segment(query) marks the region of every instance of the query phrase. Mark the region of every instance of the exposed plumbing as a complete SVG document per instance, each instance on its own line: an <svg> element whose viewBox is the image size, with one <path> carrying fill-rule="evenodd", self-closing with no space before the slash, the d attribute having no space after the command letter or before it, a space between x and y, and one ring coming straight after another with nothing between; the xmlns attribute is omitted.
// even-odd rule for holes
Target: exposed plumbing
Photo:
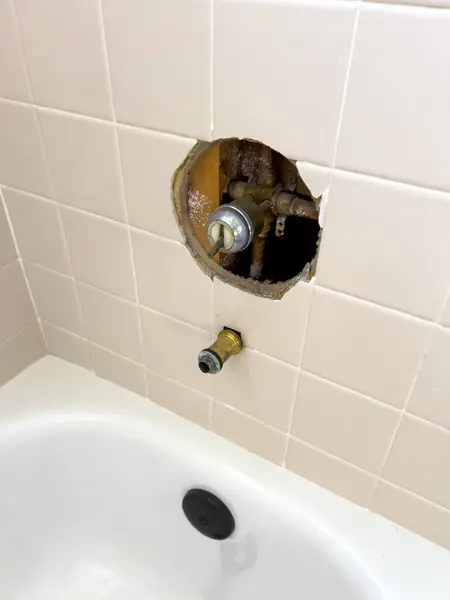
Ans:
<svg viewBox="0 0 450 600"><path fill-rule="evenodd" d="M228 184L227 193L234 200L227 204L222 204L210 214L207 224L207 235L212 246L207 255L211 257L220 252L233 254L245 250L253 241L251 273L251 277L258 279L262 272L264 249L273 219L276 218L275 236L280 237L284 235L286 219L290 217L304 218L318 221L318 212L312 198L291 192L287 192L279 185L270 185L274 179L268 176L266 180L268 183L258 184L234 180Z"/></svg>

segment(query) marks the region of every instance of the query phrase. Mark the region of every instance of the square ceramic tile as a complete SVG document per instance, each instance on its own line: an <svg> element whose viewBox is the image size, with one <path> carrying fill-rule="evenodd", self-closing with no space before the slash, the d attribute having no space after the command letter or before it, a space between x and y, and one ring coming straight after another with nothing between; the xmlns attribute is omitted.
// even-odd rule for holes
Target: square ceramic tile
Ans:
<svg viewBox="0 0 450 600"><path fill-rule="evenodd" d="M17 257L15 246L5 208L1 198L1 191L0 193L0 268L14 261ZM5 195L5 190L3 190L3 195Z"/></svg>
<svg viewBox="0 0 450 600"><path fill-rule="evenodd" d="M450 126L448 107L450 100L450 81L447 68L437 68L442 62L442 58L450 53L450 12L420 8L409 8L363 3L361 8L346 99L336 165L344 168L378 175L391 179L415 183L429 187L450 190L450 176L447 157L449 152Z"/></svg>
<svg viewBox="0 0 450 600"><path fill-rule="evenodd" d="M120 0L103 0L103 12L112 84L117 120L126 123L207 139L210 133L211 119L211 17L212 3L207 0L168 0L161 2L142 0L131 0L125 3Z"/></svg>
<svg viewBox="0 0 450 600"><path fill-rule="evenodd" d="M278 430L272 428L242 413L219 402L215 402L213 412L213 423L212 430L219 435L276 464L281 465L284 459L287 439L287 436Z"/></svg>
<svg viewBox="0 0 450 600"><path fill-rule="evenodd" d="M325 225L320 249L317 279L318 284L393 308L432 320L437 319L450 283L450 271L446 268L450 262L450 195L354 174L338 172L333 177L328 200Z"/></svg>
<svg viewBox="0 0 450 600"><path fill-rule="evenodd" d="M150 400L187 419L205 428L209 427L212 405L211 397L187 387L173 380L166 378L151 371L147 371Z"/></svg>
<svg viewBox="0 0 450 600"><path fill-rule="evenodd" d="M286 468L351 501L362 506L368 506L376 481L375 477L366 472L297 440L290 437L286 460Z"/></svg>
<svg viewBox="0 0 450 600"><path fill-rule="evenodd" d="M94 344L90 344L90 349L92 360L93 369L97 376L109 380L142 396L147 396L146 374L144 366L133 362L109 351Z"/></svg>
<svg viewBox="0 0 450 600"><path fill-rule="evenodd" d="M33 324L25 328L3 343L0 342L0 386L17 375L24 369L45 355L45 349L41 333L37 324Z"/></svg>
<svg viewBox="0 0 450 600"><path fill-rule="evenodd" d="M37 104L104 118L111 118L112 113L100 11L100 3L89 0L78 0L74 4L55 0L15 0L21 38L32 86L34 97Z"/></svg>
<svg viewBox="0 0 450 600"><path fill-rule="evenodd" d="M182 244L145 233L132 231L132 239L139 298L141 304L197 326L210 332L212 323L212 305L213 285L211 279L202 272L189 252Z"/></svg>
<svg viewBox="0 0 450 600"><path fill-rule="evenodd" d="M74 334L44 322L42 323L46 347L48 352L57 356L67 361L77 364L82 367L89 369L91 365L88 343L87 340Z"/></svg>
<svg viewBox="0 0 450 600"><path fill-rule="evenodd" d="M249 1L219 0L215 8L214 89L214 137L246 137L259 140L290 157L331 165L333 158L357 7L355 2L313 1L296 2L275 0Z"/></svg>
<svg viewBox="0 0 450 600"><path fill-rule="evenodd" d="M405 415L396 436L382 474L383 479L421 496L450 510L450 431L410 416Z"/></svg>
<svg viewBox="0 0 450 600"><path fill-rule="evenodd" d="M0 100L0 182L5 185L47 197L52 197L37 119L34 108L26 105Z"/></svg>
<svg viewBox="0 0 450 600"><path fill-rule="evenodd" d="M222 372L213 377L215 399L284 432L288 431L290 423L298 377L298 369L250 349L245 348L240 354L231 358Z"/></svg>
<svg viewBox="0 0 450 600"><path fill-rule="evenodd" d="M130 300L136 300L136 294L132 263L131 248L128 228L123 225L98 217L67 208L62 207L61 212L73 271L75 278L85 283Z"/></svg>
<svg viewBox="0 0 450 600"><path fill-rule="evenodd" d="M0 97L26 102L31 100L30 90L28 84L26 71L14 11L13 0L0 0Z"/></svg>
<svg viewBox="0 0 450 600"><path fill-rule="evenodd" d="M280 300L272 300L254 296L215 279L214 284L214 329L218 333L225 325L242 332L243 340L245 345L283 361L298 366L305 333L308 316L311 291L311 287L301 281Z"/></svg>
<svg viewBox="0 0 450 600"><path fill-rule="evenodd" d="M373 401L362 395L313 376L303 373L300 377L291 432L294 436L346 461L375 474L379 473L398 423L400 412L378 402Z"/></svg>
<svg viewBox="0 0 450 600"><path fill-rule="evenodd" d="M195 143L195 140L129 127L119 126L118 130L120 150L129 221L131 225L170 238L181 241L182 235L179 229L173 206L171 184L176 169L181 165Z"/></svg>
<svg viewBox="0 0 450 600"><path fill-rule="evenodd" d="M76 294L75 284L73 278L30 263L25 263L25 269L26 275L36 307L39 318L51 324L62 328L77 334L81 334L81 319Z"/></svg>
<svg viewBox="0 0 450 600"><path fill-rule="evenodd" d="M91 287L81 284L77 284L85 335L90 340L120 355L141 362L142 358L138 306Z"/></svg>
<svg viewBox="0 0 450 600"><path fill-rule="evenodd" d="M450 429L450 331L438 327L433 335L430 346L427 351L412 392L411 398L407 407L408 412L421 417Z"/></svg>
<svg viewBox="0 0 450 600"><path fill-rule="evenodd" d="M304 349L302 365L303 369L319 376L400 408L405 405L427 344L432 326L420 320L364 302L319 288L314 288L313 297Z"/></svg>
<svg viewBox="0 0 450 600"><path fill-rule="evenodd" d="M206 332L182 322L149 310L142 309L141 314L144 342L145 362L149 369L163 376L173 379L198 391L211 395L212 387L212 378L208 375L202 373L199 368L197 358L199 351L211 345L211 336Z"/></svg>
<svg viewBox="0 0 450 600"><path fill-rule="evenodd" d="M63 234L61 221L56 203L36 196L9 189L3 189L3 193L13 227L21 258L64 273L69 273L70 269Z"/></svg>
<svg viewBox="0 0 450 600"><path fill-rule="evenodd" d="M44 144L56 197L61 202L103 216L120 221L125 221L125 208L121 181L117 137L114 125L109 123L50 110L38 109L38 115L42 131Z"/></svg>
<svg viewBox="0 0 450 600"><path fill-rule="evenodd" d="M0 342L8 338L21 329L35 320L35 315L21 266L19 262L14 262L0 269Z"/></svg>
<svg viewBox="0 0 450 600"><path fill-rule="evenodd" d="M378 482L369 509L401 525L438 544L450 549L450 511L444 509L419 497L382 481Z"/></svg>

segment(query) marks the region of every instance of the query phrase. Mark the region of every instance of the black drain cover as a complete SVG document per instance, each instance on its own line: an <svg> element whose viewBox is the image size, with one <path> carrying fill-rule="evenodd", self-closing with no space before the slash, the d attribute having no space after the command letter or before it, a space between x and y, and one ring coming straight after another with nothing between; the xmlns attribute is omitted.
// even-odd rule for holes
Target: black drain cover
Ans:
<svg viewBox="0 0 450 600"><path fill-rule="evenodd" d="M216 496L210 492L200 489L191 489L185 495L182 502L183 512L193 527L206 536L212 539L219 540L223 540L229 537L233 532L235 528L235 521L228 507Z"/></svg>

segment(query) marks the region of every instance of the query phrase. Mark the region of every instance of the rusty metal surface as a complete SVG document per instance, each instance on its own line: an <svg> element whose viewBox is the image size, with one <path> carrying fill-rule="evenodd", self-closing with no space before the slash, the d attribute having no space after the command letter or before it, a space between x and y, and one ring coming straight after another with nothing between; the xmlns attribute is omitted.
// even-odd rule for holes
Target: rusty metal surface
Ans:
<svg viewBox="0 0 450 600"><path fill-rule="evenodd" d="M318 220L318 212L313 201L301 198L296 195L285 192L274 193L272 199L274 214L286 216L293 216L301 218L305 218L314 220Z"/></svg>
<svg viewBox="0 0 450 600"><path fill-rule="evenodd" d="M268 199L269 190L278 192L282 209L291 214L308 218L317 219L317 210L316 201L309 201L297 198L298 202L289 201L281 195L281 189L292 191L297 194L311 197L309 191L300 177L294 163L289 161L273 150L261 152L262 145L252 140L241 140L237 138L218 140L210 144L199 141L175 174L173 180L173 203L180 228L185 238L187 247L203 272L212 278L216 276L223 281L244 291L267 298L279 299L300 280L307 281L314 275L317 257L305 265L299 274L286 281L279 282L261 281L238 275L230 271L233 267L233 257L219 252L214 259L208 258L209 244L206 240L205 217L221 203L223 194L227 193L230 182L240 180L239 185L246 184L248 188L242 188L240 193L254 185L259 189L258 203ZM261 265L267 238L255 236L256 246L252 251L251 262L253 273L260 277L262 272ZM194 204L194 198L200 199L199 212ZM188 203L189 193L191 198Z"/></svg>

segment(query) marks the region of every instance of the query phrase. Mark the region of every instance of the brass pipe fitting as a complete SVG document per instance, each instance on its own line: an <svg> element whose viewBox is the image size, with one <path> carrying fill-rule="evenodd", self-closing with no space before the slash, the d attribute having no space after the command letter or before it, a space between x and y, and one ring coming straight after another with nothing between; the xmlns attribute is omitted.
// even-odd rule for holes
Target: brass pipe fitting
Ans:
<svg viewBox="0 0 450 600"><path fill-rule="evenodd" d="M237 354L242 350L243 346L240 333L231 329L225 327L218 335L214 343L208 348L201 350L198 356L198 364L201 371L206 374L215 374L221 371L225 362L233 355Z"/></svg>
<svg viewBox="0 0 450 600"><path fill-rule="evenodd" d="M273 210L276 215L289 216L294 216L314 220L318 220L318 212L313 202L297 196L297 195L281 191L281 192L274 194L272 198L272 202Z"/></svg>

